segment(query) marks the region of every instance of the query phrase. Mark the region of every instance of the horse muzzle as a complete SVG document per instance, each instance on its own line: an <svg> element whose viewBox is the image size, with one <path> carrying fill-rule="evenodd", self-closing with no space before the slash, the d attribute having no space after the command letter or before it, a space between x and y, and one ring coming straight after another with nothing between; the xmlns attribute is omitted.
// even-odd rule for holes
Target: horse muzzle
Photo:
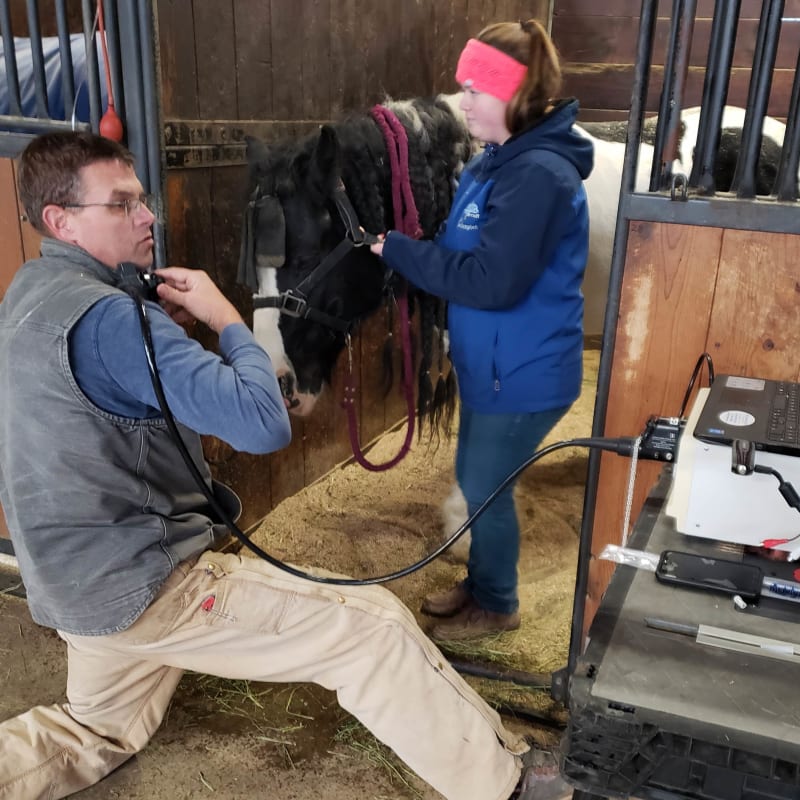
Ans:
<svg viewBox="0 0 800 800"><path fill-rule="evenodd" d="M319 395L298 391L294 374L291 372L286 372L278 376L278 381L282 395L289 411L292 415L303 417L308 416L311 412Z"/></svg>

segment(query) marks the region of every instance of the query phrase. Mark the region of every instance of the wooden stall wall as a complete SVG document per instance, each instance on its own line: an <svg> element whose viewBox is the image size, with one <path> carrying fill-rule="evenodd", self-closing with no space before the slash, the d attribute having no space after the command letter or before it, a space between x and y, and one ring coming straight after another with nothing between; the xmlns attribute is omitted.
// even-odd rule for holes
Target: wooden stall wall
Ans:
<svg viewBox="0 0 800 800"><path fill-rule="evenodd" d="M641 0L555 0L553 9L552 35L564 63L565 93L577 96L581 103L580 120L627 120L633 82ZM786 0L768 114L785 119L800 43L800 0ZM745 106L759 18L762 6L761 0L742 0L728 101L732 105ZM700 104L715 0L698 0L684 105L688 107ZM672 3L660 0L650 89L645 110L653 115L658 111L659 93L667 51Z"/></svg>
<svg viewBox="0 0 800 800"><path fill-rule="evenodd" d="M694 364L704 351L712 355L715 372L800 381L800 329L797 299L800 288L800 235L633 221L630 226L605 428L607 436L636 436L651 414L678 415ZM601 463L587 601L587 618L592 618L614 568L611 562L595 559L606 543L621 543L630 462L626 459L604 453ZM639 464L634 494L632 519L638 513L662 466L657 461Z"/></svg>
<svg viewBox="0 0 800 800"><path fill-rule="evenodd" d="M243 137L248 133L268 140L301 135L352 110L364 110L387 97L427 96L457 90L453 75L458 55L466 39L491 21L536 17L547 24L548 0L419 0L394 4L381 0L234 0L216 4L200 0L158 0L156 8L160 50L160 69L165 141L168 252L169 262L206 268L247 317L252 313L249 294L235 282L246 184ZM339 404L348 363L341 358L331 387L307 421L293 420L293 443L285 451L266 457L235 453L215 440L206 440L206 453L218 477L234 486L245 501L244 527L254 523L278 503L350 457L345 415ZM363 326L355 341L354 369L358 370L361 440L367 443L405 416L405 406L398 390L384 399L381 383L380 353L386 330L386 321L380 313Z"/></svg>

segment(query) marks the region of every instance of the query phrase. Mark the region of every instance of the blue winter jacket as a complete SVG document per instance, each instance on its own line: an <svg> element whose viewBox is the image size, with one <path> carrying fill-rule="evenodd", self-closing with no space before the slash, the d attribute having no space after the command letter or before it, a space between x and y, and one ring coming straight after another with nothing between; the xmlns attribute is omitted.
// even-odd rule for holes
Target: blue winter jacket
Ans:
<svg viewBox="0 0 800 800"><path fill-rule="evenodd" d="M449 300L448 323L452 360L457 372L462 403L480 413L513 413L541 411L570 405L578 396L582 379L583 309L582 282L588 251L589 224L587 200L582 181L590 174L593 164L593 144L572 129L579 109L576 99L561 102L535 126L513 137L501 146L491 144L465 168L447 221L434 241L416 241L392 230L387 237L382 254L388 265L422 290Z"/></svg>

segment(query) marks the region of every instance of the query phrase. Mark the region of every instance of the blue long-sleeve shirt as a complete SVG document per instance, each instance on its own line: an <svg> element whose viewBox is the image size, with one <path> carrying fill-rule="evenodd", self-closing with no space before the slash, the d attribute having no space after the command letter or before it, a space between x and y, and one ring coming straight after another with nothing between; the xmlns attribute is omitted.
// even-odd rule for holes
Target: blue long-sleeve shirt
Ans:
<svg viewBox="0 0 800 800"><path fill-rule="evenodd" d="M290 425L277 380L267 355L244 324L227 325L219 337L220 356L207 350L171 320L157 304L147 303L148 317L156 354L156 362L167 402L176 419L198 433L216 436L242 452L267 453L286 447L291 437ZM136 304L126 294L102 299L88 310L74 328L70 340L70 361L79 386L96 405L112 413L139 419L157 418L160 413L146 358Z"/></svg>

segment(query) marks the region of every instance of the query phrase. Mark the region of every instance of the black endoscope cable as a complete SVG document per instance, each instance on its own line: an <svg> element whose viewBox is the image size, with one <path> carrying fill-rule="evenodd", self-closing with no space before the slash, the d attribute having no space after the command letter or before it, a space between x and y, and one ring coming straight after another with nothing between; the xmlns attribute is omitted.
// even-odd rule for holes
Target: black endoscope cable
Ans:
<svg viewBox="0 0 800 800"><path fill-rule="evenodd" d="M279 569L297 577L320 583L337 585L356 586L379 584L404 577L429 564L456 542L484 512L500 493L522 472L541 458L555 451L569 447L580 447L595 448L630 456L636 443L635 438L583 438L560 441L537 451L505 478L468 519L442 544L422 559L402 569L382 576L360 579L317 576L291 566L270 555L248 538L238 527L218 501L212 490L207 484L187 449L167 403L155 361L155 356L145 304L139 292L123 285L123 289L134 299L138 312L148 366L153 386L161 412L184 460L198 486L206 496L212 509L239 541L259 557Z"/></svg>

